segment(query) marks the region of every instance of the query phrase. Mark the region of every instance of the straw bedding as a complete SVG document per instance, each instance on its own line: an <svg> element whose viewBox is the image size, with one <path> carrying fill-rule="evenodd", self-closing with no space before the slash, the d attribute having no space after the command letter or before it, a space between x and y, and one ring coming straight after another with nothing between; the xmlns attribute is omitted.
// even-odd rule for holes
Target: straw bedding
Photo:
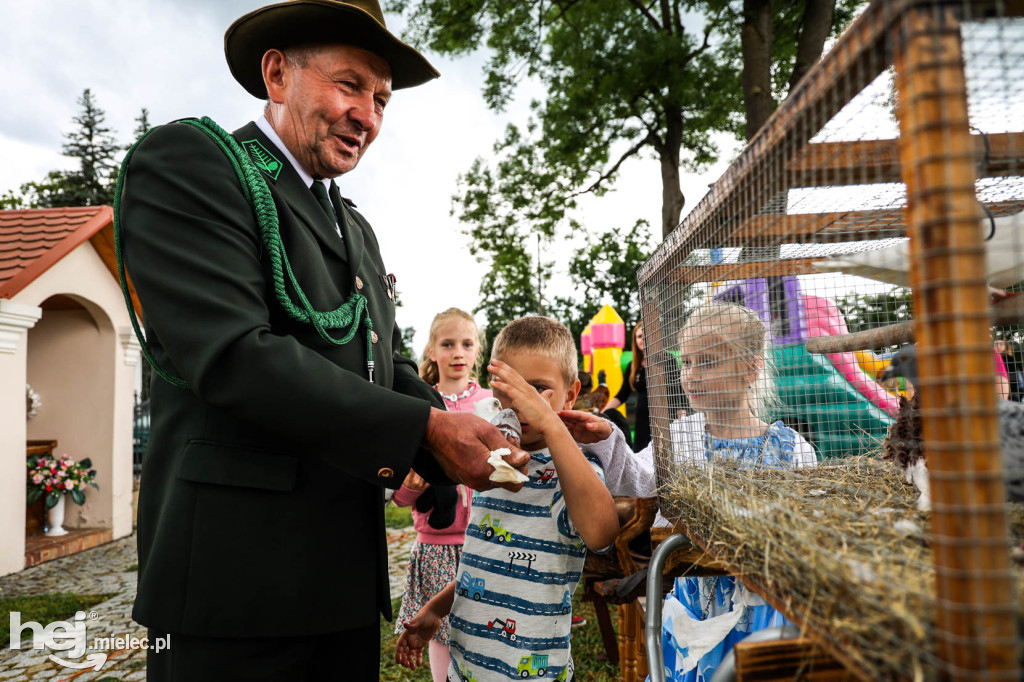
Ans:
<svg viewBox="0 0 1024 682"><path fill-rule="evenodd" d="M722 459L704 468L676 464L661 491L662 511L715 559L727 562L745 581L802 622L806 629L825 639L860 674L869 680L931 678L937 676L942 664L937 658L934 607L934 572L928 540L930 513L916 509L917 492L896 464L869 456L827 461L814 468L753 471ZM1024 510L1018 505L1010 505L1011 527L1019 546L1024 535ZM1024 617L1024 569L1016 562L1018 613Z"/></svg>

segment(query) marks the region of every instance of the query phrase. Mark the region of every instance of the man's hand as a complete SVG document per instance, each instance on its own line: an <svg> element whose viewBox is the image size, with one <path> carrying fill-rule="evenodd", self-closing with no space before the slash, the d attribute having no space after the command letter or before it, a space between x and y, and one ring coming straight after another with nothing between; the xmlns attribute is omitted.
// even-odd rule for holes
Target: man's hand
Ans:
<svg viewBox="0 0 1024 682"><path fill-rule="evenodd" d="M441 626L442 618L425 607L410 620L403 623L404 631L397 641L395 648L395 656L396 662L404 667L414 670L422 664L423 650Z"/></svg>
<svg viewBox="0 0 1024 682"><path fill-rule="evenodd" d="M452 481L464 484L475 490L488 490L497 486L488 478L495 469L486 461L491 451L501 448L509 448L513 453L505 459L512 466L526 473L526 466L529 461L529 454L510 444L492 424L470 413L446 412L435 408L430 412L423 445L432 451L437 462ZM504 483L499 486L517 492L523 484Z"/></svg>
<svg viewBox="0 0 1024 682"><path fill-rule="evenodd" d="M577 443L586 444L596 443L606 439L612 435L613 424L605 418L586 412L581 411L565 410L557 413Z"/></svg>

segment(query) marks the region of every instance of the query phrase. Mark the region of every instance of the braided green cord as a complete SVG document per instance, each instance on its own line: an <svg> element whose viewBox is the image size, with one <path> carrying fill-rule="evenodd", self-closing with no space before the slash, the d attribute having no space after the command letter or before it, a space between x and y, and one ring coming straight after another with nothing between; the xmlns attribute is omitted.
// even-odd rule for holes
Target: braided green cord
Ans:
<svg viewBox="0 0 1024 682"><path fill-rule="evenodd" d="M372 382L374 365L372 348L373 326L368 310L367 298L355 290L346 302L333 311L317 311L304 293L290 265L281 236L276 206L261 173L235 139L207 116L199 120L187 119L178 121L203 131L218 145L228 158L261 229L261 241L270 258L275 297L288 316L301 323L313 326L321 338L332 345L341 346L350 342L361 326L365 328L367 367ZM121 250L120 205L126 170L134 150L155 128L141 137L128 152L120 168L115 194L114 211L115 251L120 282L135 332L147 360L161 378L178 387L188 387L186 382L170 374L156 363L143 336L128 293ZM302 307L296 306L288 294L285 284L285 273ZM327 330L347 329L347 333L339 339L333 338Z"/></svg>

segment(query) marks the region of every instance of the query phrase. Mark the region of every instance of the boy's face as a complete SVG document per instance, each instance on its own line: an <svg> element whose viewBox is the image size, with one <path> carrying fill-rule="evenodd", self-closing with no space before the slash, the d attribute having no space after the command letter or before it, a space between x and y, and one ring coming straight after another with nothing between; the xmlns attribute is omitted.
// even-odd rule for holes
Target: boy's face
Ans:
<svg viewBox="0 0 1024 682"><path fill-rule="evenodd" d="M552 358L533 352L509 352L495 358L506 363L522 376L525 381L542 395L553 411L570 410L579 392L580 381L575 380L571 386L567 385L557 364ZM543 435L532 428L517 411L523 430L522 447L530 446L534 449L545 447ZM498 389L492 389L494 395L499 401L504 409L511 407L511 399Z"/></svg>

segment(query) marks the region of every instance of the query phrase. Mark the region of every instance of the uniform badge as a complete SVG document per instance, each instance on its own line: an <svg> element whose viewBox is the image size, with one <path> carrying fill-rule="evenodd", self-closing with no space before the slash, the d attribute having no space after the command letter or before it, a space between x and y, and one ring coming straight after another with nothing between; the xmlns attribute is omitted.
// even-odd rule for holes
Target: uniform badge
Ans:
<svg viewBox="0 0 1024 682"><path fill-rule="evenodd" d="M273 180L277 180L282 167L282 162L278 159L256 139L251 139L241 143L255 165Z"/></svg>
<svg viewBox="0 0 1024 682"><path fill-rule="evenodd" d="M396 299L396 283L397 279L394 274L388 274L386 275L380 275L381 282L389 298L393 303Z"/></svg>

